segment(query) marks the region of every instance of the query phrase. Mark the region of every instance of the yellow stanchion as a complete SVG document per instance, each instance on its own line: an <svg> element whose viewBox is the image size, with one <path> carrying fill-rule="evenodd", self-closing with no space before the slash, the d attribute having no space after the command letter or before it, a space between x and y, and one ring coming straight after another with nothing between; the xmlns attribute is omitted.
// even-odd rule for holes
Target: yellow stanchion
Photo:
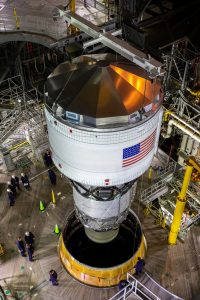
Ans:
<svg viewBox="0 0 200 300"><path fill-rule="evenodd" d="M15 18L16 25L16 29L20 29L20 17L17 16L17 12L15 6L13 10L13 15Z"/></svg>
<svg viewBox="0 0 200 300"><path fill-rule="evenodd" d="M16 28L19 29L20 29L20 18L16 16Z"/></svg>
<svg viewBox="0 0 200 300"><path fill-rule="evenodd" d="M162 225L161 223L162 228L165 228L166 226L166 214L165 214L162 220Z"/></svg>
<svg viewBox="0 0 200 300"><path fill-rule="evenodd" d="M52 189L52 202L55 206L56 205L56 201L54 191Z"/></svg>
<svg viewBox="0 0 200 300"><path fill-rule="evenodd" d="M3 245L1 243L0 246L0 256L4 254L5 254L5 249Z"/></svg>
<svg viewBox="0 0 200 300"><path fill-rule="evenodd" d="M152 167L150 167L148 173L148 182L150 183L152 179L153 171Z"/></svg>
<svg viewBox="0 0 200 300"><path fill-rule="evenodd" d="M148 207L144 208L143 211L144 215L146 215L146 216L150 214L150 211Z"/></svg>
<svg viewBox="0 0 200 300"><path fill-rule="evenodd" d="M17 14L16 9L15 7L13 10L13 16L15 16L16 18Z"/></svg>

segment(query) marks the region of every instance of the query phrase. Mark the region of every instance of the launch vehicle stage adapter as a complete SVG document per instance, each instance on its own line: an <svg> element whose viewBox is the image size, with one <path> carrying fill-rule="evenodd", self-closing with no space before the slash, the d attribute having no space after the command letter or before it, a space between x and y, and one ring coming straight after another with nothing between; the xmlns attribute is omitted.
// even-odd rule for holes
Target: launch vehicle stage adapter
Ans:
<svg viewBox="0 0 200 300"><path fill-rule="evenodd" d="M50 146L54 163L61 173L70 179L72 184L75 209L75 214L70 215L67 224L60 241L60 257L68 272L81 281L88 284L98 286L110 286L118 283L119 279L123 278L128 270L132 269L138 256L145 256L145 245L144 238L138 218L130 208L135 192L137 178L147 171L157 150L162 117L162 93L159 78L149 79L147 72L125 60L108 54L96 54L77 58L72 63L66 62L59 65L48 78L45 87L45 95L46 101L45 110ZM121 255L115 257L116 247L120 247ZM92 259L93 252L97 254L96 258Z"/></svg>

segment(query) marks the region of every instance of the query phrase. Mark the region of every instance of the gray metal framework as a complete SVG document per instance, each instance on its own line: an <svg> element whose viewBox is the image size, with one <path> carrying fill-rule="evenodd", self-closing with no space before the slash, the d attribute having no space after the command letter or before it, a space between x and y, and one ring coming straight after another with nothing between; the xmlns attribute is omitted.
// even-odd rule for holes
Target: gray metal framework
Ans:
<svg viewBox="0 0 200 300"><path fill-rule="evenodd" d="M165 54L163 58L165 62L165 67L166 71L163 83L166 93L165 91L164 105L167 104L170 110L174 111L177 115L184 119L190 124L196 128L200 129L200 107L195 101L195 97L190 95L188 91L188 86L190 82L191 72L189 68L193 64L196 57L200 55L199 53L195 52L195 48L191 45L187 38L176 42L172 44L171 53Z"/></svg>
<svg viewBox="0 0 200 300"><path fill-rule="evenodd" d="M70 24L78 28L90 36L94 39L98 39L98 42L100 42L111 49L115 51L124 57L141 67L151 74L152 77L159 76L164 74L164 70L162 68L162 64L150 56L148 57L141 51L132 46L125 41L122 40L113 35L109 32L103 32L102 29L84 18L76 14L72 14L68 11L65 11L59 8L60 15L64 17ZM96 41L93 42L96 43Z"/></svg>

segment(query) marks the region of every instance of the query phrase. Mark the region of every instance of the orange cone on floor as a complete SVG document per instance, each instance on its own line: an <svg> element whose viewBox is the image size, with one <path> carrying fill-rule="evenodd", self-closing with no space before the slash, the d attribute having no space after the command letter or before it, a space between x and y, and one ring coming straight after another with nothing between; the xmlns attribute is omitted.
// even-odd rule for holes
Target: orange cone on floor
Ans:
<svg viewBox="0 0 200 300"><path fill-rule="evenodd" d="M58 235L60 232L60 230L57 224L56 224L54 229L54 233L56 233Z"/></svg>
<svg viewBox="0 0 200 300"><path fill-rule="evenodd" d="M40 203L39 208L42 213L45 209L45 207L42 201L40 201Z"/></svg>

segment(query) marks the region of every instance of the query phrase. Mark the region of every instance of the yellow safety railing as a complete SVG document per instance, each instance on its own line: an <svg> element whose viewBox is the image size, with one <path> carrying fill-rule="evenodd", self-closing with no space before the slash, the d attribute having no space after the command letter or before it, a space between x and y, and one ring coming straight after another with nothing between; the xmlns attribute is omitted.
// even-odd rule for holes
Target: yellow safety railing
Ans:
<svg viewBox="0 0 200 300"><path fill-rule="evenodd" d="M20 147L25 146L23 145L27 145L30 144L26 141L22 142L13 146L8 149L10 151L11 151Z"/></svg>

